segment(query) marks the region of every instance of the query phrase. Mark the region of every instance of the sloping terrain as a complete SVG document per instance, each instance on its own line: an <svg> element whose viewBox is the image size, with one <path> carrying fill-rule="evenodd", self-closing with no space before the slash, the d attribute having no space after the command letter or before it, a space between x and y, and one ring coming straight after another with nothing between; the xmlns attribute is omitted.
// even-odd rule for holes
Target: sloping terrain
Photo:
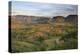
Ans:
<svg viewBox="0 0 80 54"><path fill-rule="evenodd" d="M76 49L77 47L78 42L77 44L78 40L77 42L78 37L77 39L77 34L78 30L77 32L77 26L75 26L75 25L68 22L59 22L58 21L53 23L52 22L44 23L33 23L27 24L27 21L26 23L25 21L26 24L22 23L20 19L20 21L15 19L15 18L11 20L11 33L12 47L12 52L25 52L40 51L55 50L71 49ZM60 21L60 19L58 19L59 21Z"/></svg>

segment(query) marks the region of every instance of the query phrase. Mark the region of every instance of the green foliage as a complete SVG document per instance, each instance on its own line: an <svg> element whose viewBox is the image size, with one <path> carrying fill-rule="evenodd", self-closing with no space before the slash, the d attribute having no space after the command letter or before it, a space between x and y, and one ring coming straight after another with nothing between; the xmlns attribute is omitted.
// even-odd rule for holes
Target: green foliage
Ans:
<svg viewBox="0 0 80 54"><path fill-rule="evenodd" d="M26 26L26 28L13 29L11 30L11 34L12 38L11 36L12 40L12 52L24 52L39 51L43 51L47 50L45 51L50 50L56 50L71 49L76 49L78 46L78 41L77 38L78 40L77 33L77 29L75 27L71 26L72 27L68 26L70 27L65 27L65 32L63 32L63 33L59 35L55 35L54 31L54 27L49 24L49 26L52 26L48 29L50 29L50 32L42 31L39 30L40 26L42 26L42 24L39 25L35 26L37 25L32 25ZM42 32L40 33L44 35L37 35L36 32ZM60 42L63 41L65 42Z"/></svg>
<svg viewBox="0 0 80 54"><path fill-rule="evenodd" d="M72 31L74 32L71 32L64 36L62 36L60 40L64 40L64 44L61 46L66 46L63 48L68 49L76 49L78 46L78 37L77 39L78 35L77 37L77 31Z"/></svg>
<svg viewBox="0 0 80 54"><path fill-rule="evenodd" d="M12 43L12 52L21 52L32 51L39 50L36 48L37 46L31 43L19 41L15 41L13 42Z"/></svg>

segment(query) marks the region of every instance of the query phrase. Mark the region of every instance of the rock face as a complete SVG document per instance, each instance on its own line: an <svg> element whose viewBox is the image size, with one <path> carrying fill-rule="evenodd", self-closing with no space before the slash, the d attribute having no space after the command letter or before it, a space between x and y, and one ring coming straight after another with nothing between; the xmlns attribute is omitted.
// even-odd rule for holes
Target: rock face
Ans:
<svg viewBox="0 0 80 54"><path fill-rule="evenodd" d="M56 23L54 22L59 23L61 23L62 22L63 24L63 21L67 23L70 23L76 25L78 24L78 16L76 15L70 15L66 17L60 16L52 17L54 18L46 17L35 16L31 16L21 15L15 15L17 16L12 16L12 19L14 19L21 22L25 24L30 23L50 23L48 22L52 23Z"/></svg>
<svg viewBox="0 0 80 54"><path fill-rule="evenodd" d="M55 35L59 35L63 33L64 31L64 17L62 16L57 16L52 18L54 19L53 23L54 21L53 25L54 23L54 31Z"/></svg>
<svg viewBox="0 0 80 54"><path fill-rule="evenodd" d="M68 22L72 24L77 25L78 23L78 15L70 15L65 18L65 22Z"/></svg>
<svg viewBox="0 0 80 54"><path fill-rule="evenodd" d="M53 17L54 22L58 23L62 23L64 21L64 17L62 16L55 16L57 17Z"/></svg>
<svg viewBox="0 0 80 54"><path fill-rule="evenodd" d="M29 23L27 24L32 23L47 23L49 19L49 17L44 17L32 16L20 15L15 15L17 16L12 16L12 19L15 18L15 20L19 21L25 24L25 23Z"/></svg>

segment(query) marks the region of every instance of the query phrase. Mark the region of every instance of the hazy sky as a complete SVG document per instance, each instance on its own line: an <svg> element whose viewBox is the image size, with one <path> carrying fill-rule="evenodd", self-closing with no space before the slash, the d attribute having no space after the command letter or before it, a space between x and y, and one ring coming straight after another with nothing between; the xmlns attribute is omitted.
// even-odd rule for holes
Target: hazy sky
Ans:
<svg viewBox="0 0 80 54"><path fill-rule="evenodd" d="M12 4L12 15L28 15L41 16L66 16L70 14L77 14L77 10L78 12L77 8L78 10L78 6L76 5L62 4L57 4L47 3L43 3L29 2L15 1L13 1Z"/></svg>

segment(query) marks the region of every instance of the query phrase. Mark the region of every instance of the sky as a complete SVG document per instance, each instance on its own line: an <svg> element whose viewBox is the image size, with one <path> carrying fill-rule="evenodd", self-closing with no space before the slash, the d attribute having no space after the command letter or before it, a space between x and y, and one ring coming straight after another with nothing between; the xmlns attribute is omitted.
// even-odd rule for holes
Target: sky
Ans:
<svg viewBox="0 0 80 54"><path fill-rule="evenodd" d="M41 3L31 2L17 1L12 1L12 15L27 15L32 16L30 15L35 16L47 16L51 17L56 16L67 16L71 14L75 14L73 15L77 14L78 10L78 6L76 5L64 4L60 4L46 3Z"/></svg>

